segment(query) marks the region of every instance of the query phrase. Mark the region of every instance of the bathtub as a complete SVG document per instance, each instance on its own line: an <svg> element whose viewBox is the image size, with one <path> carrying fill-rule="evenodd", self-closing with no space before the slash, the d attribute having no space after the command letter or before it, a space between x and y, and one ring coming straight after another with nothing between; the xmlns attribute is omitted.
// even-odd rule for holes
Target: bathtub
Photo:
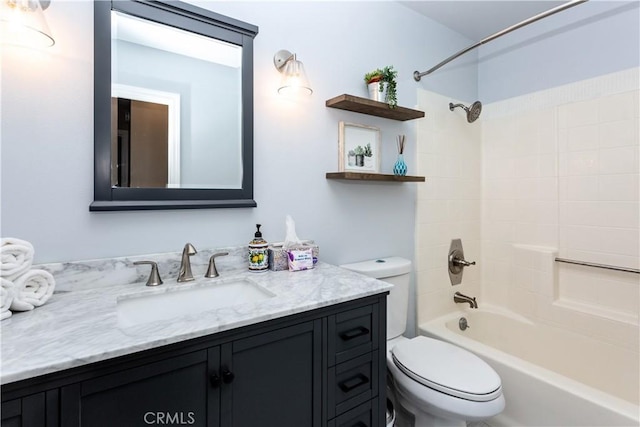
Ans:
<svg viewBox="0 0 640 427"><path fill-rule="evenodd" d="M501 377L507 408L499 415L485 422L497 427L530 426L640 426L638 353L562 329L532 323L528 319L511 312L495 308L481 308L456 312L422 324L419 328L420 334L450 342L473 352L490 364ZM470 327L462 332L458 324L460 317L465 317Z"/></svg>

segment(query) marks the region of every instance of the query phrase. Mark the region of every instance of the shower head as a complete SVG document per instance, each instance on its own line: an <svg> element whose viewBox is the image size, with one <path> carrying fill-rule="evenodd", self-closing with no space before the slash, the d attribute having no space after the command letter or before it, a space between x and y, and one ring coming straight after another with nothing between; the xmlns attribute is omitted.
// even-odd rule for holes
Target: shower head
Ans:
<svg viewBox="0 0 640 427"><path fill-rule="evenodd" d="M476 101L469 107L462 104L457 104L449 103L449 108L451 112L457 107L461 107L466 111L467 115L467 119L468 123L472 123L478 119L481 113L482 109L482 104L480 101Z"/></svg>

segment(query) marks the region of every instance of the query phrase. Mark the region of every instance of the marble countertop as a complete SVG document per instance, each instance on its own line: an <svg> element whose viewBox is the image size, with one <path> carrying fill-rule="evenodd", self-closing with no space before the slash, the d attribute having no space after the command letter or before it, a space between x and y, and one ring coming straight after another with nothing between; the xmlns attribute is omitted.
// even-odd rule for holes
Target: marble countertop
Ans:
<svg viewBox="0 0 640 427"><path fill-rule="evenodd" d="M122 283L122 274L111 274L112 283L103 280L100 286L67 286L62 283L47 304L28 312L17 313L2 322L0 381L5 384L194 338L385 292L393 287L389 284L328 264L318 263L314 269L296 272L282 271L277 272L253 273L244 269L226 270L222 268L220 277L212 279L201 278L187 284L176 284L175 277L165 278L165 284L154 288L144 286L148 270L129 268L133 259L128 259L113 271L137 271L133 283ZM205 283L213 284L234 279L248 279L272 292L275 296L256 303L245 303L165 320L126 326L118 316L118 300L130 298L132 293L139 294L165 292L178 287L201 286ZM66 264L65 271L76 269L76 273L82 269L77 266L70 268ZM94 274L93 270L85 268L84 274ZM57 267L48 266L54 275Z"/></svg>

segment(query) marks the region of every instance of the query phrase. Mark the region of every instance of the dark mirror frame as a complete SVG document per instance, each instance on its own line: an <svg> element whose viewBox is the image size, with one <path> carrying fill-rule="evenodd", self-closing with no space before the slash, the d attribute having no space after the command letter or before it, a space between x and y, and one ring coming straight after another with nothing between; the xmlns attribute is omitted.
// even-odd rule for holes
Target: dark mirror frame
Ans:
<svg viewBox="0 0 640 427"><path fill-rule="evenodd" d="M253 41L259 27L185 3L174 1L124 0L108 1L94 0L94 200L90 206L89 211L107 211L253 207L258 206L253 199ZM243 171L242 188L236 189L129 188L111 187L111 10L116 10L127 14L234 44L242 47L242 159Z"/></svg>

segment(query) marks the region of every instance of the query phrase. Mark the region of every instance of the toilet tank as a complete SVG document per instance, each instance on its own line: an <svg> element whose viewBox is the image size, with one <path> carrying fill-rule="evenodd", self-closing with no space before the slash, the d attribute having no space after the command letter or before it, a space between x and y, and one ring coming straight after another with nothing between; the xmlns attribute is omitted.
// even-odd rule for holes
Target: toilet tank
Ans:
<svg viewBox="0 0 640 427"><path fill-rule="evenodd" d="M349 264L340 265L341 267L350 270L390 283L394 286L391 290L387 302L387 339L391 339L401 335L405 332L408 312L409 284L411 265L411 261L400 257L389 257Z"/></svg>

